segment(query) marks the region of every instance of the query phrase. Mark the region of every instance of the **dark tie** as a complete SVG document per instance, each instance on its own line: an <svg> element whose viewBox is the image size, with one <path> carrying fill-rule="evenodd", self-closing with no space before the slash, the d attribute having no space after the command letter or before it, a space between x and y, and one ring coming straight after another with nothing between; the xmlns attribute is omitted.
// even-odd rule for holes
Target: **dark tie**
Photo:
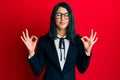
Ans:
<svg viewBox="0 0 120 80"><path fill-rule="evenodd" d="M60 49L64 49L64 61L65 59L65 44L64 39L66 38L58 38L60 39L59 43L60 55L60 59L62 62L62 58L63 54L62 56L62 50Z"/></svg>

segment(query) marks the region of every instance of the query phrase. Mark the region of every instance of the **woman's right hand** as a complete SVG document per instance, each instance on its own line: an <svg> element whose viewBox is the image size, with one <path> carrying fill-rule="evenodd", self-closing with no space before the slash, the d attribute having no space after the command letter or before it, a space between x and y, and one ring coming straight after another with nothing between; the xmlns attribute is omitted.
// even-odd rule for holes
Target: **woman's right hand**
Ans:
<svg viewBox="0 0 120 80"><path fill-rule="evenodd" d="M38 41L38 37L37 37L34 35L33 34L30 38L29 35L27 28L25 32L23 30L22 34L23 34L21 37L22 40L28 49L30 57L32 57L35 53L35 51L36 45Z"/></svg>

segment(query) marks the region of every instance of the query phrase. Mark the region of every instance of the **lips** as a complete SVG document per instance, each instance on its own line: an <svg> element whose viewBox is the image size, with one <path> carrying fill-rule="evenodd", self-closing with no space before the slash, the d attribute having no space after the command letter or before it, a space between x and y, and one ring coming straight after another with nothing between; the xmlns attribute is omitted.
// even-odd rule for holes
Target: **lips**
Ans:
<svg viewBox="0 0 120 80"><path fill-rule="evenodd" d="M66 23L64 22L60 22L61 25L64 25Z"/></svg>

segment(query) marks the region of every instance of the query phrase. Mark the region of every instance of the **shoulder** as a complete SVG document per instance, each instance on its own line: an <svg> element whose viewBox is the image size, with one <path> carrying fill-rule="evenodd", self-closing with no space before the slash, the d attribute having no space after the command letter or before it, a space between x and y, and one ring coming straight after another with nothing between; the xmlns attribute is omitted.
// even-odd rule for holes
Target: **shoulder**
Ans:
<svg viewBox="0 0 120 80"><path fill-rule="evenodd" d="M81 41L82 35L81 37L78 33L75 38L75 43L78 44L82 44L82 39Z"/></svg>
<svg viewBox="0 0 120 80"><path fill-rule="evenodd" d="M78 34L77 33L76 38L82 38L82 36Z"/></svg>
<svg viewBox="0 0 120 80"><path fill-rule="evenodd" d="M81 37L78 33L75 38L75 41L81 40L82 36Z"/></svg>
<svg viewBox="0 0 120 80"><path fill-rule="evenodd" d="M46 34L41 36L40 35L38 42L39 44L39 42L43 42L43 43L47 40L49 40L49 38L48 34Z"/></svg>
<svg viewBox="0 0 120 80"><path fill-rule="evenodd" d="M48 34L47 34L40 36L39 39L45 39L49 38Z"/></svg>

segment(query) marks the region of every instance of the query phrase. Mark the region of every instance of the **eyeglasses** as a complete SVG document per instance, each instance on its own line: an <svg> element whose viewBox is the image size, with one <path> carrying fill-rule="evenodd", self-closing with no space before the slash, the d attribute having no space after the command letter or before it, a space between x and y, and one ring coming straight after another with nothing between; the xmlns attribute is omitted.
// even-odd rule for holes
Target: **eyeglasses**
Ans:
<svg viewBox="0 0 120 80"><path fill-rule="evenodd" d="M62 17L63 15L65 19L68 19L69 18L69 14L67 13L56 12L56 18L61 19L62 19Z"/></svg>

